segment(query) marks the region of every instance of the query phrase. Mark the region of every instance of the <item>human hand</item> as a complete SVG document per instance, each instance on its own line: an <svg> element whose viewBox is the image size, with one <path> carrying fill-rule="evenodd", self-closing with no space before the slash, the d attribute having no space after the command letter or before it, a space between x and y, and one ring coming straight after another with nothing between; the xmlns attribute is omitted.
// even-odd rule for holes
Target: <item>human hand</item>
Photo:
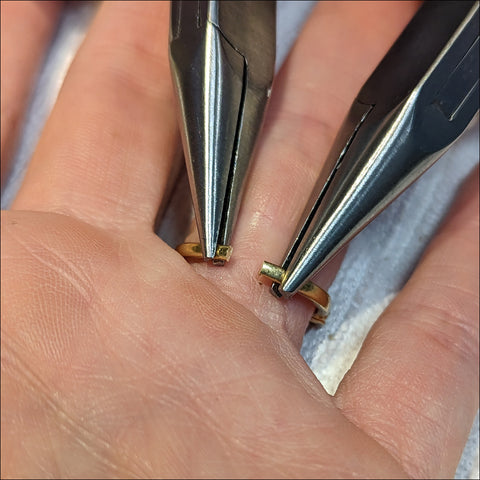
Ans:
<svg viewBox="0 0 480 480"><path fill-rule="evenodd" d="M473 176L407 286L374 326L359 356L334 397L327 395L297 352L312 306L298 298L280 303L258 281L256 273L264 259L279 260L335 134L356 92L414 12L414 4L320 2L276 81L268 116L236 229L233 260L223 268L188 263L153 234L153 223L175 160L178 138L167 55L168 5L163 2L105 2L73 64L11 212L2 212L2 477L351 477L452 476L478 406L478 179ZM2 64L2 80L16 65ZM2 40L2 49L16 45Z"/></svg>

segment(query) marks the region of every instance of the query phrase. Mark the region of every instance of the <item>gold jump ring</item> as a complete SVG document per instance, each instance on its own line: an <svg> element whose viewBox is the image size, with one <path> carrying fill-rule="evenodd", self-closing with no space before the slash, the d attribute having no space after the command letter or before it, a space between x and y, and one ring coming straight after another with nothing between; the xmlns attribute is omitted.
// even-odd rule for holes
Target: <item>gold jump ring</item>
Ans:
<svg viewBox="0 0 480 480"><path fill-rule="evenodd" d="M310 321L313 323L323 325L329 313L330 307L330 298L327 292L312 282L310 280L302 286L298 293L312 301L316 308L316 309ZM282 281L286 273L284 269L274 264L264 261L259 274L270 279L275 283L280 284Z"/></svg>
<svg viewBox="0 0 480 480"><path fill-rule="evenodd" d="M183 243L176 248L176 251L186 258L191 258L200 260L204 260L202 249L200 243ZM216 251L215 255L212 260L215 265L222 265L230 260L233 251L233 247L229 246L218 245Z"/></svg>

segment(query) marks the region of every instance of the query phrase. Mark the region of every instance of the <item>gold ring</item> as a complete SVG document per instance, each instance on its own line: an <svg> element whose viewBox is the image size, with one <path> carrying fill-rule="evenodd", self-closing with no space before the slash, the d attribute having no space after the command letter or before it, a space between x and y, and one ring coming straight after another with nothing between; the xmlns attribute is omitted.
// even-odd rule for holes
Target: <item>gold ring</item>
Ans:
<svg viewBox="0 0 480 480"><path fill-rule="evenodd" d="M330 309L330 298L327 292L309 280L301 288L298 293L312 301L316 308L316 309L310 321L316 324L324 325ZM275 283L280 284L283 280L286 273L284 269L274 264L264 261L261 269L259 275L269 278Z"/></svg>
<svg viewBox="0 0 480 480"><path fill-rule="evenodd" d="M189 258L201 260L207 260L209 259L204 259L202 249L200 243L183 243L176 248L176 251L186 258ZM218 245L216 251L215 255L212 260L213 264L218 265L222 265L230 260L233 250L233 246L228 246Z"/></svg>

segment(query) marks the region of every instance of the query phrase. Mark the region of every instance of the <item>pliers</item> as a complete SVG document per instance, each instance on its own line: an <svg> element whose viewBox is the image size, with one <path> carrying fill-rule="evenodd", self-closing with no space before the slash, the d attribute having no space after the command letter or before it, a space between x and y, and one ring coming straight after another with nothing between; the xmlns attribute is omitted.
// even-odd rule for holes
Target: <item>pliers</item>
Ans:
<svg viewBox="0 0 480 480"><path fill-rule="evenodd" d="M178 250L186 256L200 256L221 266L231 253L230 243L246 177L270 92L274 73L276 45L276 5L274 1L180 1L172 1L169 49L171 69L178 102L181 134L200 243L184 245Z"/></svg>
<svg viewBox="0 0 480 480"><path fill-rule="evenodd" d="M308 297L313 288L322 291L308 280L322 268L356 235L391 202L435 162L464 131L479 110L479 3L470 1L426 1L417 13L359 92L339 132L297 227L281 266L265 262L260 273L274 280L271 291L278 297L289 297L298 292ZM328 296L315 295L312 299L318 308L314 320L322 324L329 308Z"/></svg>
<svg viewBox="0 0 480 480"><path fill-rule="evenodd" d="M425 2L359 92L338 134L280 267L265 261L261 273L274 280L272 291L277 297L289 297L298 292L313 300L318 308L315 317L320 323L328 315L329 295L311 282L311 277L322 268L356 235L392 201L438 159L464 131L479 109L479 7L476 1L431 1ZM177 1L172 3L170 54L173 76L180 108L181 130L200 241L196 255L221 263L228 258L231 237L244 183L273 79L275 52L275 3L268 1Z"/></svg>

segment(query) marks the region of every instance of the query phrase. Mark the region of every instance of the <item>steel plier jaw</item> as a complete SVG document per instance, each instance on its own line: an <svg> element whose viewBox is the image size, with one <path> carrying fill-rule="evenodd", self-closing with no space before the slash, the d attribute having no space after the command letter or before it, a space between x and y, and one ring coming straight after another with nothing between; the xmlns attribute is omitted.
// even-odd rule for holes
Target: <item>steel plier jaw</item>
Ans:
<svg viewBox="0 0 480 480"><path fill-rule="evenodd" d="M294 294L394 199L434 163L464 131L479 109L479 2L465 1L427 1L420 9L359 92L340 130L296 230L282 264L285 273L280 283L274 285L273 290L277 296Z"/></svg>
<svg viewBox="0 0 480 480"><path fill-rule="evenodd" d="M215 259L219 247L229 245L238 211L243 188L268 99L274 74L275 56L276 7L274 1L173 1L171 7L170 46L170 60L174 86L177 94L182 139L203 259Z"/></svg>

